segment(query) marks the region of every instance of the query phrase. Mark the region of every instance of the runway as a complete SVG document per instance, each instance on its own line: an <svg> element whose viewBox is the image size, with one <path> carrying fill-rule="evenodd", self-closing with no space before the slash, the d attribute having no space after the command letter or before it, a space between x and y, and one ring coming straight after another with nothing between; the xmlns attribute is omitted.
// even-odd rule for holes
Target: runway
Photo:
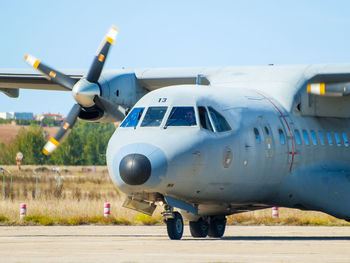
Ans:
<svg viewBox="0 0 350 263"><path fill-rule="evenodd" d="M0 231L0 262L152 262L313 262L350 262L350 227L314 227L270 226L228 226L224 238L220 239L195 239L191 237L187 225L185 230L183 239L179 241L173 241L168 239L165 226L49 226L45 227L41 226L9 227L1 226Z"/></svg>

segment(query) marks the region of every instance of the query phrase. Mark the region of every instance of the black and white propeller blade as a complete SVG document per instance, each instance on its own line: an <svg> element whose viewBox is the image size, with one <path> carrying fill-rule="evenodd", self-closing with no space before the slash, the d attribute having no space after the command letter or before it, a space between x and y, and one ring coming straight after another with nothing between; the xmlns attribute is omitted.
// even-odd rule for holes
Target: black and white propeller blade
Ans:
<svg viewBox="0 0 350 263"><path fill-rule="evenodd" d="M55 136L50 138L42 150L42 152L46 155L48 155L55 151L56 149L59 145L64 139L70 130L73 126L75 122L78 117L81 110L81 106L79 104L75 104L70 111L66 119Z"/></svg>
<svg viewBox="0 0 350 263"><path fill-rule="evenodd" d="M92 83L97 83L98 80L102 71L105 61L107 57L110 46L113 45L113 44L118 33L118 28L114 25L108 32L103 40L100 45L96 53L96 55L94 59L86 76L86 80L87 80Z"/></svg>
<svg viewBox="0 0 350 263"><path fill-rule="evenodd" d="M72 90L77 81L62 73L44 64L38 59L30 55L25 55L25 61L34 68L38 70L48 77L49 77L52 82L56 83L65 88L68 90Z"/></svg>

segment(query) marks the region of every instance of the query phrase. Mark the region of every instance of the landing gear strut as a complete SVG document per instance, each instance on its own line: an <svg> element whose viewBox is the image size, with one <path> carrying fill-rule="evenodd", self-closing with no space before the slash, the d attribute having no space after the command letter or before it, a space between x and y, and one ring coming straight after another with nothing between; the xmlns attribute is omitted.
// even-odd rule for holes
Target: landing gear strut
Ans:
<svg viewBox="0 0 350 263"><path fill-rule="evenodd" d="M175 240L179 240L182 238L184 226L183 219L180 213L178 212L173 212L173 208L168 206L167 206L164 212L163 213L163 217L167 226L167 232L170 239Z"/></svg>

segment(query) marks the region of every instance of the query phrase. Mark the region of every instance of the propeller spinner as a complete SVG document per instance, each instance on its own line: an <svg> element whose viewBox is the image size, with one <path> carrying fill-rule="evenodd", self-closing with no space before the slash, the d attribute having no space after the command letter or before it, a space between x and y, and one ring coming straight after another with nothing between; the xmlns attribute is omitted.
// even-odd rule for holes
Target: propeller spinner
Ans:
<svg viewBox="0 0 350 263"><path fill-rule="evenodd" d="M111 45L113 44L118 33L118 29L116 26L112 26L104 38L99 47L93 61L87 74L78 81L40 62L41 61L30 55L26 55L25 59L27 63L47 76L51 81L60 85L66 89L71 90L74 98L78 103L73 106L64 122L55 136L50 138L42 150L45 155L49 155L56 149L66 136L68 131L70 131L83 108L89 108L96 105L103 109L101 102L103 100L98 80L100 76Z"/></svg>

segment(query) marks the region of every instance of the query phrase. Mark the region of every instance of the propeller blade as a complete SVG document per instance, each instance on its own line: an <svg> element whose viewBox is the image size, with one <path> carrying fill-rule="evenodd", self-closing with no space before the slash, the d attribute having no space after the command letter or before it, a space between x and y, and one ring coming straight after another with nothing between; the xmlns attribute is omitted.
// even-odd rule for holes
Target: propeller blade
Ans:
<svg viewBox="0 0 350 263"><path fill-rule="evenodd" d="M46 155L48 155L55 151L56 149L63 140L73 126L81 111L81 107L79 104L75 104L70 111L65 121L61 126L59 130L55 136L50 138L42 150L42 152Z"/></svg>
<svg viewBox="0 0 350 263"><path fill-rule="evenodd" d="M30 55L25 55L25 60L29 65L38 70L48 77L49 77L52 82L56 83L65 88L68 90L72 90L74 85L77 81L62 73L42 63L36 58Z"/></svg>
<svg viewBox="0 0 350 263"><path fill-rule="evenodd" d="M106 111L105 104L104 106L102 97L96 95L93 100L96 106L97 105L101 110Z"/></svg>
<svg viewBox="0 0 350 263"><path fill-rule="evenodd" d="M108 111L109 114L117 119L124 119L126 115L127 109L124 108L115 104L108 100L107 100L100 96L95 96L94 99L95 105L105 112Z"/></svg>
<svg viewBox="0 0 350 263"><path fill-rule="evenodd" d="M102 71L105 61L107 57L110 46L113 44L118 33L118 29L116 26L112 26L101 43L99 49L98 47L97 53L93 61L86 78L89 82L96 83L97 83L98 80Z"/></svg>

